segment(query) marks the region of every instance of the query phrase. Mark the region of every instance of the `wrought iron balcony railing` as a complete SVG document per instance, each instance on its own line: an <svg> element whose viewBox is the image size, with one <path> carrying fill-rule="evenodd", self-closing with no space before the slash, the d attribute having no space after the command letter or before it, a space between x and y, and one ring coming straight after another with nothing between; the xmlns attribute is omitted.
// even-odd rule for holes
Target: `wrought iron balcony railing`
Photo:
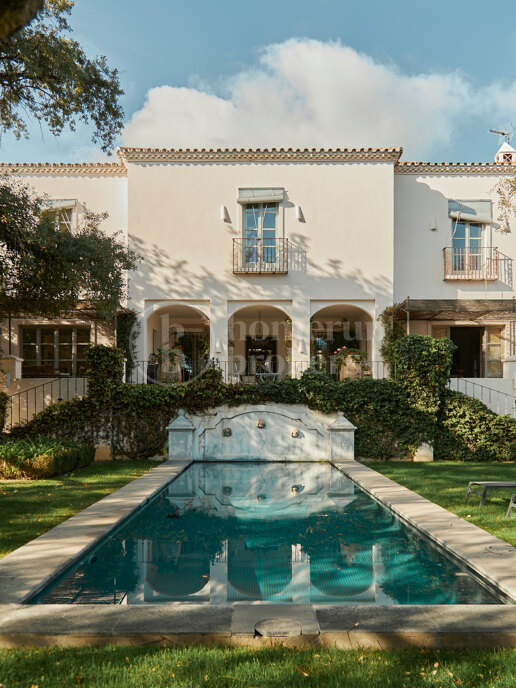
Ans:
<svg viewBox="0 0 516 688"><path fill-rule="evenodd" d="M238 274L284 274L288 273L288 256L289 250L288 243L288 239L271 239L267 238L257 239L240 238L238 239L233 239L233 273Z"/></svg>
<svg viewBox="0 0 516 688"><path fill-rule="evenodd" d="M444 280L500 281L507 285L512 287L512 259L501 253L494 247L447 247L443 249L444 259Z"/></svg>

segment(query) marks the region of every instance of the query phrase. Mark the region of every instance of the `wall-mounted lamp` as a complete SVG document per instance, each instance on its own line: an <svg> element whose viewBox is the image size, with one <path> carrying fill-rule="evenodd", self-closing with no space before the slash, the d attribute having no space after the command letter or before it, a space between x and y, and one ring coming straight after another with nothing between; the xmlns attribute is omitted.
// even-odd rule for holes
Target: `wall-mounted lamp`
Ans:
<svg viewBox="0 0 516 688"><path fill-rule="evenodd" d="M301 207L298 205L296 205L295 208L295 216L296 220L300 221L303 219L303 215Z"/></svg>
<svg viewBox="0 0 516 688"><path fill-rule="evenodd" d="M216 339L215 344L215 353L221 353L222 349L221 348L221 343L220 339Z"/></svg>
<svg viewBox="0 0 516 688"><path fill-rule="evenodd" d="M430 224L430 231L437 231L438 227L436 218L434 217Z"/></svg>
<svg viewBox="0 0 516 688"><path fill-rule="evenodd" d="M305 354L305 346L304 339L300 339L299 342L298 349L298 353L303 354Z"/></svg>
<svg viewBox="0 0 516 688"><path fill-rule="evenodd" d="M226 222L230 219L229 218L226 206L225 205L221 205L220 208L220 220Z"/></svg>

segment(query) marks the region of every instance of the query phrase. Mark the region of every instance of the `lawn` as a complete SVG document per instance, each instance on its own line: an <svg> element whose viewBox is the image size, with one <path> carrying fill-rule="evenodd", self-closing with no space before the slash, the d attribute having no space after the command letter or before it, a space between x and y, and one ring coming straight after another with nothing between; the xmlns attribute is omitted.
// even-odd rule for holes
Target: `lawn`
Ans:
<svg viewBox="0 0 516 688"><path fill-rule="evenodd" d="M511 494L516 492L514 489L488 491L484 507L479 506L480 496L471 495L467 504L464 499L468 482L472 480L516 481L516 463L472 463L444 462L426 463L394 462L367 462L367 465L382 474L498 537L516 546L516 509L509 520L505 518Z"/></svg>
<svg viewBox="0 0 516 688"><path fill-rule="evenodd" d="M148 471L152 464L147 461L118 461L97 463L69 474L51 479L39 480L0 480L0 518L2 525L0 532L0 558L67 519L83 509Z"/></svg>
<svg viewBox="0 0 516 688"><path fill-rule="evenodd" d="M88 688L268 688L280 686L286 688L303 686L307 688L422 688L431 686L445 688L511 688L515 685L516 653L512 650L450 650L433 651L423 650L387 651L292 650L281 648L259 650L197 647L168 649L124 647L61 649L60 648L0 650L0 681L8 688L70 688L77 686Z"/></svg>

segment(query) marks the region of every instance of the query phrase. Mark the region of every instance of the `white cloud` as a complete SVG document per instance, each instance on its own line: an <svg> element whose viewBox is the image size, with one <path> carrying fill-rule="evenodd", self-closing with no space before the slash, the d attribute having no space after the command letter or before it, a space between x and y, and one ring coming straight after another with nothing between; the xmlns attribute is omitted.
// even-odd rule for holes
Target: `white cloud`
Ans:
<svg viewBox="0 0 516 688"><path fill-rule="evenodd" d="M137 111L124 129L123 145L159 147L338 147L404 146L404 159L429 157L436 148L445 148L465 118L481 115L497 117L516 105L516 83L505 90L499 83L477 90L459 73L408 75L392 64L382 64L348 46L305 39L291 39L286 42L269 46L263 50L256 67L244 70L223 84L224 98L202 89L166 86L151 89L141 110Z"/></svg>

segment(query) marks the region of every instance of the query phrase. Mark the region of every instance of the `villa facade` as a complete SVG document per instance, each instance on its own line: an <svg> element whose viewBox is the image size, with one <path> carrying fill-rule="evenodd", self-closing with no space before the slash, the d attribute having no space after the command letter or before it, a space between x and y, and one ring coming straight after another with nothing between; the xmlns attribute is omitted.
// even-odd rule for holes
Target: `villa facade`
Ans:
<svg viewBox="0 0 516 688"><path fill-rule="evenodd" d="M103 226L107 233L121 231L124 239L142 258L139 269L130 275L128 306L138 315L137 358L141 363L141 381L147 378L149 355L157 354L156 380L187 381L210 359L217 361L229 381L252 382L259 378L298 375L315 360L333 376L342 378L342 367L333 353L344 346L363 350L365 373L380 377L386 373L379 351L384 332L377 316L395 302L409 332L450 337L457 345L452 374L513 394L516 359L515 312L512 266L516 253L516 234L499 232L496 183L516 173L516 151L505 143L492 163L417 163L401 161L402 148L346 150L185 150L120 148L116 164L3 164L3 170L19 176L52 201L58 221L76 224L86 209L110 214ZM5 320L2 327L3 366L10 369L11 393L56 376L80 377L84 372L84 354L87 344L112 342L113 327L85 309L58 320L30 317Z"/></svg>

